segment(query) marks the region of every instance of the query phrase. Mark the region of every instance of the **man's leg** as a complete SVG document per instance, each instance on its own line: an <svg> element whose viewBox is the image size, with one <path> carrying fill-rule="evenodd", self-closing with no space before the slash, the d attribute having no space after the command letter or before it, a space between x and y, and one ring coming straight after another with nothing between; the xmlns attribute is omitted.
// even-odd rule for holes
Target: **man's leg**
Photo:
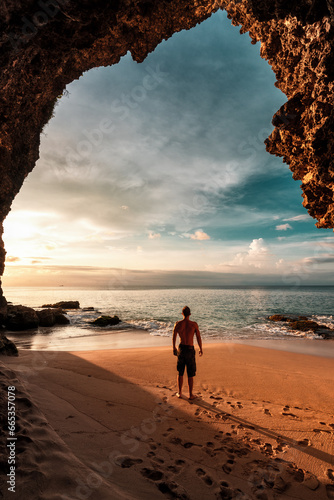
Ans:
<svg viewBox="0 0 334 500"><path fill-rule="evenodd" d="M193 395L193 387L194 377L188 377L189 394L189 398L190 400L195 399L196 399L196 396Z"/></svg>
<svg viewBox="0 0 334 500"><path fill-rule="evenodd" d="M178 391L176 395L180 398L182 395L183 380L183 376L182 376L178 374L177 379Z"/></svg>

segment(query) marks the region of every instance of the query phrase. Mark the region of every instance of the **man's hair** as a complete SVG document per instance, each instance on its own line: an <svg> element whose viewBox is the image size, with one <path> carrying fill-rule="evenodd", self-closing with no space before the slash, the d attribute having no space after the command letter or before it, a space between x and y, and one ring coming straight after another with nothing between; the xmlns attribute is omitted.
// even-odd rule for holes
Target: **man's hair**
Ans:
<svg viewBox="0 0 334 500"><path fill-rule="evenodd" d="M190 316L190 308L188 306L184 306L186 307L183 307L182 312L185 317L186 317Z"/></svg>

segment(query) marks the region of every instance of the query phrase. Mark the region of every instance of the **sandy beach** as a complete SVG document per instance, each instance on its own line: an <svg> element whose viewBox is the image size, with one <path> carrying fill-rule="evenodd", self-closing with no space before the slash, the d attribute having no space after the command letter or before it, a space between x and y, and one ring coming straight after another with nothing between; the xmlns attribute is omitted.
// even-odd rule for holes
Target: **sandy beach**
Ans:
<svg viewBox="0 0 334 500"><path fill-rule="evenodd" d="M195 381L196 401L188 402L186 388L183 400L176 397L176 369L171 347L166 346L73 352L21 350L19 358L1 358L2 408L7 408L7 386L15 386L16 405L15 478L15 493L8 491L3 473L1 487L3 498L62 500L77 499L111 500L122 499L254 499L334 499L334 360L330 358L244 345L224 343L205 345L203 358L197 357L198 372ZM1 456L1 463L7 468L8 449Z"/></svg>

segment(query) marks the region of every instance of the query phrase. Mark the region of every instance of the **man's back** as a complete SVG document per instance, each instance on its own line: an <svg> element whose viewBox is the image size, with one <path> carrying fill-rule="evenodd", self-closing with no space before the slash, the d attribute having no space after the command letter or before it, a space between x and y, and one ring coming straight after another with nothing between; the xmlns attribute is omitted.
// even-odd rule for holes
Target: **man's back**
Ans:
<svg viewBox="0 0 334 500"><path fill-rule="evenodd" d="M181 344L186 345L193 345L194 334L198 332L198 327L197 323L187 318L185 318L175 324L174 331L178 334L180 338Z"/></svg>

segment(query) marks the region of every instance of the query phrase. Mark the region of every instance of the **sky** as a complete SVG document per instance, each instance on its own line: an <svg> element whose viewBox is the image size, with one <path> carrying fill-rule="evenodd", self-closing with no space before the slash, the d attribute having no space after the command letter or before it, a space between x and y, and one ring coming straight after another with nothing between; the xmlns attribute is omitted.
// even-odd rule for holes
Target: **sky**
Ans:
<svg viewBox="0 0 334 500"><path fill-rule="evenodd" d="M41 139L40 158L14 202L5 223L4 239L7 252L4 286L76 286L112 288L131 288L139 286L211 286L266 284L290 285L333 284L334 238L332 229L319 229L302 205L300 182L293 180L291 172L282 159L266 153L264 142L273 129L271 118L287 98L275 85L275 76L267 62L260 58L260 43L252 45L248 34L241 35L221 10L201 24L188 31L184 30L163 42L140 64L133 61L129 53L115 66L90 70L69 85L54 110L54 116L44 129Z"/></svg>

